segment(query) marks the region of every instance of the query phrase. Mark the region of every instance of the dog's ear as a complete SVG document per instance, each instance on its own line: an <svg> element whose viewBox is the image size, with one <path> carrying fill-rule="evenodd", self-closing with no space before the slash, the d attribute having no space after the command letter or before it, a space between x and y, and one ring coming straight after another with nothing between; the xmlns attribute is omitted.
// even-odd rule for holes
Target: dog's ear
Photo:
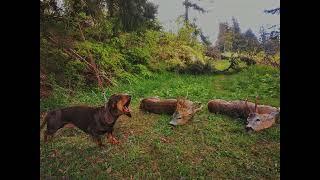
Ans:
<svg viewBox="0 0 320 180"><path fill-rule="evenodd" d="M119 100L120 97L115 95L111 95L113 96L110 96L108 103L108 107L111 109L115 109L116 108L116 104Z"/></svg>
<svg viewBox="0 0 320 180"><path fill-rule="evenodd" d="M107 124L112 124L114 121L115 120L111 117L113 116L107 115L103 118L105 118L105 122L109 123Z"/></svg>

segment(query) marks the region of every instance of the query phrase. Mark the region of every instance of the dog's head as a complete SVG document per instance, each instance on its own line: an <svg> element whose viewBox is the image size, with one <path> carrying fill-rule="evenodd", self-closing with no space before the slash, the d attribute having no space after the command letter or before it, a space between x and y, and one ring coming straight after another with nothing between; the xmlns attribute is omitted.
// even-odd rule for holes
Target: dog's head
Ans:
<svg viewBox="0 0 320 180"><path fill-rule="evenodd" d="M131 113L129 107L131 100L131 96L127 94L115 94L110 97L108 102L107 104L107 108L109 108L110 112L112 112L116 115L120 116L121 115L128 115L126 116L131 117Z"/></svg>

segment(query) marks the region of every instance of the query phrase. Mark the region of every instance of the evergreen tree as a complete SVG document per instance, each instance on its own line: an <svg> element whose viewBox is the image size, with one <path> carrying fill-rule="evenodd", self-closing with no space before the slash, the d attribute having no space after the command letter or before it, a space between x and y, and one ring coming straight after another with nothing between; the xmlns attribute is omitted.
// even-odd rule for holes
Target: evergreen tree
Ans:
<svg viewBox="0 0 320 180"><path fill-rule="evenodd" d="M253 54L256 50L257 52L258 46L259 48L259 43L258 39L252 31L253 30L249 29L244 33L244 37L246 41L246 51L248 52L252 52Z"/></svg>

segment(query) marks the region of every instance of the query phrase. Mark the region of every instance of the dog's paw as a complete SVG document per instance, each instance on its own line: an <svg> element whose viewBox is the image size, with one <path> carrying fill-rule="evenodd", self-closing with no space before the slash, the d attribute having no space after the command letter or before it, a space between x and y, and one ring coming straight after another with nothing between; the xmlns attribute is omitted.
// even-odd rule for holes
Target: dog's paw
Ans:
<svg viewBox="0 0 320 180"><path fill-rule="evenodd" d="M109 141L111 144L115 145L120 143L120 141L113 137L114 138L110 138Z"/></svg>
<svg viewBox="0 0 320 180"><path fill-rule="evenodd" d="M107 146L104 144L98 144L99 149L100 148L103 148Z"/></svg>

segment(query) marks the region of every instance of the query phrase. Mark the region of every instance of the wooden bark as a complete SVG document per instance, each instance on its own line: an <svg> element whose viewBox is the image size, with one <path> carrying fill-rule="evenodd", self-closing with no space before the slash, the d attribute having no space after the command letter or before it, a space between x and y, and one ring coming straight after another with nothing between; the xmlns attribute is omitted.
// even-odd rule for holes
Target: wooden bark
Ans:
<svg viewBox="0 0 320 180"><path fill-rule="evenodd" d="M171 115L175 112L177 103L177 100L175 99L170 99L160 100L159 98L153 97L151 98L146 98L141 100L140 104L140 108L141 110L157 114L167 114Z"/></svg>
<svg viewBox="0 0 320 180"><path fill-rule="evenodd" d="M246 118L247 118L250 112L246 107L245 102L245 101L238 100L234 101L227 101L219 99L215 99L208 102L208 108L209 112L216 113L225 114L233 117ZM278 109L274 107L270 106L262 105L257 105L257 113L262 114L269 114L273 112L278 112ZM255 105L255 103L249 102L246 103L251 111L254 111Z"/></svg>

